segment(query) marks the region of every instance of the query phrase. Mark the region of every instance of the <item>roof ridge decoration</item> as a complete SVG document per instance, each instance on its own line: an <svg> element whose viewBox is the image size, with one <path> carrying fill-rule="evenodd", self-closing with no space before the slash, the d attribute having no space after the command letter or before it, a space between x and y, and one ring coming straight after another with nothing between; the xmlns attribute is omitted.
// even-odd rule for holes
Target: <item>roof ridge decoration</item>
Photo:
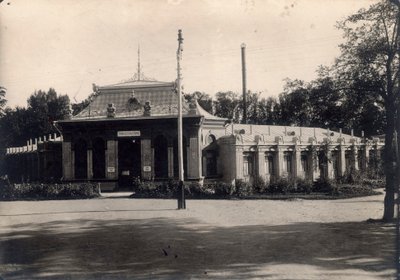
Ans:
<svg viewBox="0 0 400 280"><path fill-rule="evenodd" d="M138 46L138 58L137 67L137 71L131 78L120 81L120 83L125 83L139 81L157 81L156 79L145 76L143 72L142 73L142 69L140 61L140 43Z"/></svg>

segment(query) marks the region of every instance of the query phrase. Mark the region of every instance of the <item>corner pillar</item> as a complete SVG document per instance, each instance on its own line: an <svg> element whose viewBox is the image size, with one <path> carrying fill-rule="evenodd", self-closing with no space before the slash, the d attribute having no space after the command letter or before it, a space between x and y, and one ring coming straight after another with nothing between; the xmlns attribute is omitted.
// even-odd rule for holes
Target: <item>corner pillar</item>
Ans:
<svg viewBox="0 0 400 280"><path fill-rule="evenodd" d="M141 164L142 162L141 171L142 179L147 180L151 180L152 170L152 162L153 162L152 158L151 139L142 139L141 142Z"/></svg>
<svg viewBox="0 0 400 280"><path fill-rule="evenodd" d="M346 163L345 150L345 146L341 145L340 144L339 155L339 176L343 176L346 172Z"/></svg>
<svg viewBox="0 0 400 280"><path fill-rule="evenodd" d="M87 152L87 177L89 180L93 178L93 153L92 149L88 149Z"/></svg>
<svg viewBox="0 0 400 280"><path fill-rule="evenodd" d="M275 174L277 175L277 178L281 178L283 173L283 149L278 146L277 148L276 155L276 170Z"/></svg>
<svg viewBox="0 0 400 280"><path fill-rule="evenodd" d="M294 165L295 165L294 168L295 173L294 174L296 178L304 178L305 176L304 172L302 171L301 164L301 150L300 148L296 146L294 150L294 158L295 156Z"/></svg>
<svg viewBox="0 0 400 280"><path fill-rule="evenodd" d="M74 179L74 171L73 158L72 143L69 141L63 141L62 144L62 156L63 176L64 180L70 180ZM40 178L40 163L39 154L40 153L36 152L37 158L37 169L38 171L37 178Z"/></svg>
<svg viewBox="0 0 400 280"><path fill-rule="evenodd" d="M106 177L107 179L111 179L113 180L118 179L118 141L116 140L107 140L106 162Z"/></svg>
<svg viewBox="0 0 400 280"><path fill-rule="evenodd" d="M260 149L259 149L257 153L257 175L263 178L264 179L266 179L265 160L265 151Z"/></svg>
<svg viewBox="0 0 400 280"><path fill-rule="evenodd" d="M200 178L201 174L201 158L199 152L199 142L197 137L190 137L189 141L188 156L188 166L187 170L188 172L187 177L192 179L196 179Z"/></svg>
<svg viewBox="0 0 400 280"><path fill-rule="evenodd" d="M168 147L168 176L169 178L173 178L174 176L174 168L173 151L173 147Z"/></svg>

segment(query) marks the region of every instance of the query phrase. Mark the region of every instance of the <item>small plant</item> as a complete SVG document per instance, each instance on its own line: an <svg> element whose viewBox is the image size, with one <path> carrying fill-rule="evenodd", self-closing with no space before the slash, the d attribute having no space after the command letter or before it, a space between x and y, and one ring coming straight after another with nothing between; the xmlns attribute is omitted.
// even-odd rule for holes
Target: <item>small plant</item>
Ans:
<svg viewBox="0 0 400 280"><path fill-rule="evenodd" d="M259 176L255 176L253 180L253 191L260 194L265 193L268 187L268 186L263 177Z"/></svg>
<svg viewBox="0 0 400 280"><path fill-rule="evenodd" d="M284 178L279 178L279 179L272 183L269 187L269 191L274 194L281 193L285 194L289 191L290 187L290 183L288 179Z"/></svg>
<svg viewBox="0 0 400 280"><path fill-rule="evenodd" d="M234 187L230 184L222 182L218 182L214 184L215 194L217 196L224 197L232 195L234 192Z"/></svg>
<svg viewBox="0 0 400 280"><path fill-rule="evenodd" d="M252 187L249 183L242 180L236 180L235 185L235 195L237 195L239 197L245 197L251 194L252 192Z"/></svg>
<svg viewBox="0 0 400 280"><path fill-rule="evenodd" d="M297 180L296 178L296 183L297 191L303 193L309 194L311 193L313 188L313 184L311 180L304 179L300 178L298 178Z"/></svg>
<svg viewBox="0 0 400 280"><path fill-rule="evenodd" d="M326 178L319 178L316 182L315 180L313 187L314 191L319 192L327 193L329 194L333 194L337 192L338 190L338 188L336 183L334 180Z"/></svg>

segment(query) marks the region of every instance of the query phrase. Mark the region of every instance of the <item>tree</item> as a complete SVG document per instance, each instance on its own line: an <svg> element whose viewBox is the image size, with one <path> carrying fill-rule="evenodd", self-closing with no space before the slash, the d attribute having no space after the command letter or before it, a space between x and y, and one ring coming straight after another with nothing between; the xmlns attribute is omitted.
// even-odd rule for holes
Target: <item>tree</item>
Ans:
<svg viewBox="0 0 400 280"><path fill-rule="evenodd" d="M213 102L211 97L207 94L203 92L197 91L194 92L188 95L188 99L190 99L195 98L200 106L207 111L207 112L212 114L213 112Z"/></svg>
<svg viewBox="0 0 400 280"><path fill-rule="evenodd" d="M241 116L239 110L240 100L239 102L238 94L234 92L230 91L226 92L217 92L216 94L215 109L215 115L221 117L231 119L235 121L236 122L238 122Z"/></svg>
<svg viewBox="0 0 400 280"><path fill-rule="evenodd" d="M294 80L286 79L286 83L284 87L284 92L280 94L279 99L280 106L281 110L281 124L288 125L305 126L309 126L312 118L310 118L311 111L310 100L310 86L303 81L299 80Z"/></svg>
<svg viewBox="0 0 400 280"><path fill-rule="evenodd" d="M4 108L7 102L7 100L5 98L6 92L6 88L5 88L1 86L0 87L0 117L3 116L5 112L4 113Z"/></svg>
<svg viewBox="0 0 400 280"><path fill-rule="evenodd" d="M50 88L47 93L41 90L35 92L29 97L27 101L28 105L27 110L27 114L33 116L33 119L29 120L29 123L32 129L31 129L34 135L39 135L51 133L56 132L56 131L53 125L53 121L65 119L69 113L69 97L66 95L57 95L56 91L52 88Z"/></svg>
<svg viewBox="0 0 400 280"><path fill-rule="evenodd" d="M280 106L277 99L273 97L269 97L267 98L262 98L258 103L258 123L260 124L269 125L273 125L280 124Z"/></svg>
<svg viewBox="0 0 400 280"><path fill-rule="evenodd" d="M344 37L347 41L341 45L341 54L337 61L336 66L338 70L340 81L344 88L351 88L362 85L364 81L368 81L369 86L365 90L365 94L372 91L380 97L385 111L386 126L385 129L385 136L384 167L386 179L383 220L388 221L394 218L394 197L397 173L392 164L394 160L393 143L393 136L396 125L396 117L398 118L399 101L400 97L399 88L399 63L400 9L388 1L381 0L379 3L372 5L367 9L362 9L339 23L338 27L344 31ZM362 81L358 85L354 81Z"/></svg>

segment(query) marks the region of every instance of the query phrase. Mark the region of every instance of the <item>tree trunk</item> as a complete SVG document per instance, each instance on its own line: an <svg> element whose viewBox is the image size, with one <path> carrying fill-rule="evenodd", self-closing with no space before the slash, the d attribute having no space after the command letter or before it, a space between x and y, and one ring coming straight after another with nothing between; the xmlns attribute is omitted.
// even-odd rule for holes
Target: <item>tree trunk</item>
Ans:
<svg viewBox="0 0 400 280"><path fill-rule="evenodd" d="M383 221L389 222L393 220L394 216L395 197L396 183L396 174L395 169L393 164L394 160L393 137L395 126L395 122L396 108L394 104L390 104L390 105L386 107L387 127L386 127L384 155L384 169L386 180L384 204L384 210Z"/></svg>

